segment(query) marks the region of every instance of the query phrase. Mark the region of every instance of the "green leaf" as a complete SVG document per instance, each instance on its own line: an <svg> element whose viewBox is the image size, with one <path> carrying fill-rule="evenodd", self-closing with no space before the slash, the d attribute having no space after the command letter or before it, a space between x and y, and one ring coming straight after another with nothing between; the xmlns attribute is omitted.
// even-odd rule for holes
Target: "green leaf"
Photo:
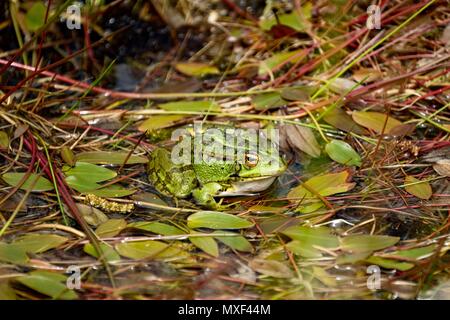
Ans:
<svg viewBox="0 0 450 320"><path fill-rule="evenodd" d="M287 26L295 30L300 32L305 30L309 24L309 22L303 18L309 18L311 13L309 7L305 6L302 9L302 14L300 14L296 11L286 14L282 14L278 16L280 24ZM264 19L260 21L260 27L264 30L269 31L273 26L277 25L277 21L275 17L272 17L268 19Z"/></svg>
<svg viewBox="0 0 450 320"><path fill-rule="evenodd" d="M16 300L17 298L16 294L14 290L10 285L9 281L7 280L3 280L5 281L0 281L0 300Z"/></svg>
<svg viewBox="0 0 450 320"><path fill-rule="evenodd" d="M5 131L1 130L0 133L0 147L6 149L8 148L9 144L9 139L8 135Z"/></svg>
<svg viewBox="0 0 450 320"><path fill-rule="evenodd" d="M98 209L85 204L79 203L76 204L76 205L80 213L86 221L89 224L95 227L107 221L109 219L108 218L103 212ZM70 210L66 212L73 218L70 213Z"/></svg>
<svg viewBox="0 0 450 320"><path fill-rule="evenodd" d="M300 185L292 189L288 194L288 198L296 198L300 200L302 199L315 198L315 196L308 190L313 190L317 193L322 196L329 196L338 193L346 192L352 189L356 185L353 183L348 183L347 181L349 177L349 172L345 170L338 173L334 173L321 175L313 177L308 180L302 185Z"/></svg>
<svg viewBox="0 0 450 320"><path fill-rule="evenodd" d="M358 83L352 80L344 78L335 78L329 85L329 89L334 92L342 95L347 94L353 90L357 89L357 88L361 87Z"/></svg>
<svg viewBox="0 0 450 320"><path fill-rule="evenodd" d="M67 176L65 179L66 183L72 188L81 193L87 193L100 187L100 184L97 184L96 182L85 177L75 176Z"/></svg>
<svg viewBox="0 0 450 320"><path fill-rule="evenodd" d="M252 269L262 274L273 277L278 278L293 278L294 275L290 268L284 264L280 262L275 260L261 259L254 259L248 264Z"/></svg>
<svg viewBox="0 0 450 320"><path fill-rule="evenodd" d="M330 229L325 227L317 227L293 226L282 231L282 233L294 240L287 245L288 248L295 253L307 258L317 258L322 256L322 253L318 247L329 249L335 249L339 247L339 241L338 237L332 234Z"/></svg>
<svg viewBox="0 0 450 320"><path fill-rule="evenodd" d="M113 262L120 261L121 259L118 253L109 245L102 243L100 243L100 247L104 256L105 260L109 262ZM93 245L91 243L87 243L86 245L85 243L83 250L88 254L96 258L99 258L99 256Z"/></svg>
<svg viewBox="0 0 450 320"><path fill-rule="evenodd" d="M354 253L363 252L370 252L383 249L392 246L398 242L400 238L396 237L381 235L351 235L345 237L341 239L341 249L345 251L356 252Z"/></svg>
<svg viewBox="0 0 450 320"><path fill-rule="evenodd" d="M221 229L237 229L248 228L253 227L254 223L234 215L220 212L210 211L199 211L189 216L187 220L187 224L189 228L198 228Z"/></svg>
<svg viewBox="0 0 450 320"><path fill-rule="evenodd" d="M186 118L188 116L182 115L152 115L152 116L143 122L139 125L138 130L142 131L146 131L153 132L160 129L170 127L176 122Z"/></svg>
<svg viewBox="0 0 450 320"><path fill-rule="evenodd" d="M367 130L357 124L352 118L352 117L339 107L336 107L331 110L327 110L323 117L324 121L338 129L342 130L346 132L351 132L362 135L368 134Z"/></svg>
<svg viewBox="0 0 450 320"><path fill-rule="evenodd" d="M273 71L289 63L296 63L300 61L300 60L304 58L303 49L287 52L279 52L275 53L270 57L260 62L259 68L258 70L258 74L261 75L267 74L269 70Z"/></svg>
<svg viewBox="0 0 450 320"><path fill-rule="evenodd" d="M115 184L113 185L112 185L94 190L89 191L85 191L85 193L89 192L91 194L95 195L99 197L108 198L118 198L128 196L135 193L138 190L134 189L127 189L121 188L119 184Z"/></svg>
<svg viewBox="0 0 450 320"><path fill-rule="evenodd" d="M253 248L249 241L244 237L241 235L236 233L230 232L218 231L218 230L212 233L213 234L223 234L225 233L231 235L229 236L214 236L215 239L223 243L229 247L236 250L244 252L252 252Z"/></svg>
<svg viewBox="0 0 450 320"><path fill-rule="evenodd" d="M24 249L13 244L8 244L1 242L0 243L0 261L13 264L22 265L26 264L27 263L29 259Z"/></svg>
<svg viewBox="0 0 450 320"><path fill-rule="evenodd" d="M24 250L25 252L38 253L44 252L48 250L56 248L68 241L68 238L61 236L53 234L41 234L33 233L31 234L27 234L20 237L14 240L13 244L18 247Z"/></svg>
<svg viewBox="0 0 450 320"><path fill-rule="evenodd" d="M85 179L95 182L100 182L108 180L113 178L117 176L117 174L115 171L99 166L92 164L93 163L82 162L78 161L74 167L67 166L63 166L63 171L66 176L74 176Z"/></svg>
<svg viewBox="0 0 450 320"><path fill-rule="evenodd" d="M190 242L200 249L206 253L211 255L215 257L219 257L219 249L216 241L215 241L213 237L207 237L201 236L203 237L189 237ZM200 233L196 233L194 234L198 234Z"/></svg>
<svg viewBox="0 0 450 320"><path fill-rule="evenodd" d="M361 166L361 158L357 152L347 143L343 141L339 140L333 140L326 144L325 150L328 154L330 158L337 162L345 165L349 165Z"/></svg>
<svg viewBox="0 0 450 320"><path fill-rule="evenodd" d="M46 12L47 9L43 3L39 1L40 2L35 2L32 7L28 10L25 16L25 22L28 30L32 32L37 30L44 25Z"/></svg>
<svg viewBox="0 0 450 320"><path fill-rule="evenodd" d="M33 173L31 173L19 189L25 190L29 189L37 177L37 180L34 185L32 191L35 192L49 191L54 189L54 185L50 181L43 177ZM2 175L2 179L8 184L13 187L17 186L26 173L22 172L10 172Z"/></svg>
<svg viewBox="0 0 450 320"><path fill-rule="evenodd" d="M78 298L77 294L72 290L68 289L66 285L66 276L57 273L46 271L32 271L26 275L16 278L20 283L34 290L50 297L53 299L57 299L70 300Z"/></svg>
<svg viewBox="0 0 450 320"><path fill-rule="evenodd" d="M407 262L398 261L389 259L387 259L377 256L372 256L367 259L366 260L367 263L378 265L384 268L391 269L396 269L402 271L406 271L412 269L414 266L414 264Z"/></svg>
<svg viewBox="0 0 450 320"><path fill-rule="evenodd" d="M320 156L321 150L319 145L311 128L301 126L297 125L289 124L283 126L283 130L284 130L287 137L288 142L292 147L304 152L310 156L316 158Z"/></svg>
<svg viewBox="0 0 450 320"><path fill-rule="evenodd" d="M383 132L384 124L386 120L386 114L377 112L353 111L352 113L352 117L355 122L362 126L370 129L374 131L379 134ZM396 119L389 116L385 128L384 133L387 134L396 127L403 124Z"/></svg>
<svg viewBox="0 0 450 320"><path fill-rule="evenodd" d="M105 222L99 225L95 231L95 232L99 238L102 238L113 237L117 235L124 229L127 227L127 223L125 219L110 219Z"/></svg>
<svg viewBox="0 0 450 320"><path fill-rule="evenodd" d="M138 260L143 259L164 259L178 257L183 253L180 249L174 247L162 242L150 240L146 241L141 241L120 243L115 246L115 248L119 254L125 257Z"/></svg>
<svg viewBox="0 0 450 320"><path fill-rule="evenodd" d="M287 104L287 100L286 102L281 96L279 92L268 92L270 93L265 93L257 95L252 98L252 101L255 106L256 111L257 110L266 110L278 108L282 106Z"/></svg>
<svg viewBox="0 0 450 320"><path fill-rule="evenodd" d="M128 227L135 228L141 230L148 231L156 234L160 234L166 236L181 235L186 234L185 232L178 228L177 227L162 223L158 222L135 222L129 224Z"/></svg>
<svg viewBox="0 0 450 320"><path fill-rule="evenodd" d="M184 74L189 76L202 77L206 75L215 74L219 74L220 72L218 68L204 63L188 62L181 62L175 64L175 69L180 72Z"/></svg>
<svg viewBox="0 0 450 320"><path fill-rule="evenodd" d="M409 193L421 199L427 200L431 198L433 192L432 191L431 185L426 181L422 181L412 176L406 176L404 182L405 186L405 190Z"/></svg>
<svg viewBox="0 0 450 320"><path fill-rule="evenodd" d="M105 164L122 165L128 156L128 152L123 152L101 151L90 151L88 152L83 152L76 155L76 160L82 162L86 162L96 164ZM131 155L128 159L126 164L142 164L148 162L148 158L143 156Z"/></svg>
<svg viewBox="0 0 450 320"><path fill-rule="evenodd" d="M410 249L390 252L382 256L384 256L401 257L410 259L419 260L426 258L433 254L437 247L436 243L428 246Z"/></svg>
<svg viewBox="0 0 450 320"><path fill-rule="evenodd" d="M160 108L167 111L190 111L194 112L217 111L221 111L220 106L216 102L212 101L178 101L176 102L172 102L160 104L157 106Z"/></svg>

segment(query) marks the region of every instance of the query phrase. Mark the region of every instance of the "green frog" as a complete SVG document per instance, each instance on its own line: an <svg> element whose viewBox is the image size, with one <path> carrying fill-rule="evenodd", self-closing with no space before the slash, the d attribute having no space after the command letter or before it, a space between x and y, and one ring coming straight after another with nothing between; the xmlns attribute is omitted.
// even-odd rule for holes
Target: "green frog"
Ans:
<svg viewBox="0 0 450 320"><path fill-rule="evenodd" d="M164 148L159 147L153 150L150 156L148 167L148 176L150 181L159 192L179 198L185 198L192 196L199 205L213 209L223 208L221 204L223 197L236 196L247 196L254 195L269 188L276 178L286 170L286 163L279 154L278 147L273 140L269 140L269 133L260 131L241 129L235 129L230 127L213 125L208 126L199 128L183 128L182 133L178 132L172 139L178 139L179 143L170 151ZM215 200L220 198L219 203Z"/></svg>

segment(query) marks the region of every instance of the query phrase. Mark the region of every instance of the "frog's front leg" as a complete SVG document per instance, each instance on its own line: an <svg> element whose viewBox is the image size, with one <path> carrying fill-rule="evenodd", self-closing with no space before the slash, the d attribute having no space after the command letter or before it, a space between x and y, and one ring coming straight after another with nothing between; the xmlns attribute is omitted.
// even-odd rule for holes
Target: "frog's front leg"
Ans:
<svg viewBox="0 0 450 320"><path fill-rule="evenodd" d="M213 209L217 209L221 207L220 202L218 204L214 198L214 196L218 194L222 187L219 183L215 182L211 182L206 184L199 188L195 189L192 191L192 195L195 200L199 205L207 207Z"/></svg>

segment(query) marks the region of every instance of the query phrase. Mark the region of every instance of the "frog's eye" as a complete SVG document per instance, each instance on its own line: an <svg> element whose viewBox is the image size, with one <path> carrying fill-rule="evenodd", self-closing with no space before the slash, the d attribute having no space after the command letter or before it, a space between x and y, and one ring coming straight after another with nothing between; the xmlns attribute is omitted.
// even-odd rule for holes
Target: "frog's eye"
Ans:
<svg viewBox="0 0 450 320"><path fill-rule="evenodd" d="M245 165L248 167L252 168L256 166L258 164L259 160L258 154L254 153L248 153L244 155L245 161Z"/></svg>

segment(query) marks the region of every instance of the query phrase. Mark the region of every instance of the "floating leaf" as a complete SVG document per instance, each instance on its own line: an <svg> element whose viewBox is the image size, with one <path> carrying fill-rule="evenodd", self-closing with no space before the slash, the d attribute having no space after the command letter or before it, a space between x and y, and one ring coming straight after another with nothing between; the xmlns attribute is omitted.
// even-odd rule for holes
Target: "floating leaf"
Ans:
<svg viewBox="0 0 450 320"><path fill-rule="evenodd" d="M352 165L361 166L361 158L357 152L347 143L343 141L339 140L332 140L326 145L325 149L330 158L339 163L351 166Z"/></svg>
<svg viewBox="0 0 450 320"><path fill-rule="evenodd" d="M42 2L38 1L39 2L35 2L32 6L27 12L25 16L25 22L28 30L31 31L35 31L42 27L44 25L45 21L46 10L47 10L45 6Z"/></svg>
<svg viewBox="0 0 450 320"><path fill-rule="evenodd" d="M405 186L405 190L409 193L421 199L428 200L432 195L432 189L430 185L427 181L422 181L412 176L406 176L404 182Z"/></svg>
<svg viewBox="0 0 450 320"><path fill-rule="evenodd" d="M76 162L75 155L72 150L68 147L67 146L63 146L61 149L60 153L61 157L63 160L65 162L71 167L75 166Z"/></svg>
<svg viewBox="0 0 450 320"><path fill-rule="evenodd" d="M248 264L252 269L262 274L273 277L278 278L292 278L294 275L290 268L284 264L280 262L275 260L259 259L254 259Z"/></svg>
<svg viewBox="0 0 450 320"><path fill-rule="evenodd" d="M100 185L86 177L74 176L70 175L72 176L67 176L65 179L66 183L72 188L76 190L81 193L87 193L100 187Z"/></svg>
<svg viewBox="0 0 450 320"><path fill-rule="evenodd" d="M354 121L353 121L352 117L339 107L336 107L331 110L326 112L326 113L323 117L324 121L338 129L342 130L346 132L352 132L358 134L363 135L368 133L364 128L360 126Z"/></svg>
<svg viewBox="0 0 450 320"><path fill-rule="evenodd" d="M32 172L21 186L20 189L25 190L29 189L34 181L36 180L33 187L31 191L36 192L49 191L54 189L54 185L50 181L43 177L33 173ZM8 184L13 187L17 186L26 173L22 172L10 172L2 175L2 179Z"/></svg>
<svg viewBox="0 0 450 320"><path fill-rule="evenodd" d="M304 58L303 49L287 52L281 52L275 53L270 57L260 62L259 68L258 70L258 74L261 75L267 74L269 70L272 71L278 69L288 63L295 63L299 61Z"/></svg>
<svg viewBox="0 0 450 320"><path fill-rule="evenodd" d="M76 160L82 162L86 162L96 164L105 164L122 165L128 156L128 152L121 152L99 151L91 151L89 152L83 152L76 155ZM126 164L142 164L148 162L148 158L141 156L131 155L128 159Z"/></svg>
<svg viewBox="0 0 450 320"><path fill-rule="evenodd" d="M296 241L291 242L286 246L295 253L308 258L322 257L322 253L317 247L332 249L339 248L339 241L338 237L332 234L330 229L325 227L292 226L281 232Z"/></svg>
<svg viewBox="0 0 450 320"><path fill-rule="evenodd" d="M352 111L352 117L355 122L362 126L370 129L374 131L379 134L383 132L383 129L385 122L386 124L384 132L385 134L389 134L391 130L400 125L402 125L402 123L396 119L389 116L386 122L386 116L386 114L378 112Z"/></svg>
<svg viewBox="0 0 450 320"><path fill-rule="evenodd" d="M120 243L115 246L115 248L119 254L125 257L133 259L149 259L147 258L156 259L162 259L178 257L183 252L179 249L162 242L150 240L146 241L141 241Z"/></svg>
<svg viewBox="0 0 450 320"><path fill-rule="evenodd" d="M280 93L282 98L286 100L293 101L308 101L310 100L310 96L312 89L312 87L289 87L287 88L283 88Z"/></svg>
<svg viewBox="0 0 450 320"><path fill-rule="evenodd" d="M24 249L13 244L8 244L0 242L0 261L14 264L23 265L27 263L29 259Z"/></svg>
<svg viewBox="0 0 450 320"><path fill-rule="evenodd" d="M219 250L217 242L215 241L213 237L208 237L202 236L200 237L189 237L190 242L200 249L206 253L211 255L215 257L219 257ZM198 234L200 233L196 233L194 234Z"/></svg>
<svg viewBox="0 0 450 320"><path fill-rule="evenodd" d="M141 230L148 231L153 233L162 235L166 236L181 235L186 234L184 231L174 226L158 222L133 222L128 225L128 227L135 228Z"/></svg>
<svg viewBox="0 0 450 320"><path fill-rule="evenodd" d="M96 233L98 237L102 238L113 237L117 235L124 229L127 227L127 222L123 219L110 219L105 222L99 225L95 232Z"/></svg>
<svg viewBox="0 0 450 320"><path fill-rule="evenodd" d="M216 231L211 234L223 234L225 233L231 235L229 236L214 236L214 238L218 240L233 249L244 252L250 252L254 249L250 243L246 238L241 235L234 233L230 232Z"/></svg>
<svg viewBox="0 0 450 320"><path fill-rule="evenodd" d="M20 237L14 240L13 244L27 252L35 253L39 253L44 252L48 250L56 248L68 241L68 238L62 236L51 234L44 234L30 233L32 234L27 234Z"/></svg>
<svg viewBox="0 0 450 320"><path fill-rule="evenodd" d="M39 271L33 271L24 276L19 277L15 278L22 284L34 290L50 297L53 299L57 299L70 300L75 299L79 296L72 290L68 289L66 283L67 277L63 275L57 273L46 271Z"/></svg>
<svg viewBox="0 0 450 320"><path fill-rule="evenodd" d="M9 146L9 138L6 132L2 130L0 132L0 148L7 149Z"/></svg>
<svg viewBox="0 0 450 320"><path fill-rule="evenodd" d="M343 95L346 94L357 88L362 86L358 85L355 81L349 79L343 78L337 78L332 81L331 81L329 85L329 89L336 93Z"/></svg>
<svg viewBox="0 0 450 320"><path fill-rule="evenodd" d="M120 261L121 259L118 253L110 246L106 244L102 243L100 243L100 247L104 256L105 260L109 262L113 262ZM83 250L88 254L96 258L99 258L99 256L93 245L91 243L87 243L86 245L85 243Z"/></svg>
<svg viewBox="0 0 450 320"><path fill-rule="evenodd" d="M312 129L306 127L289 124L290 125L284 125L283 128L286 133L287 139L290 145L299 150L304 152L312 157L319 157L321 153L321 150L312 130Z"/></svg>
<svg viewBox="0 0 450 320"><path fill-rule="evenodd" d="M409 259L420 260L428 257L433 254L437 247L436 243L428 246L403 250L402 250L395 251L382 255L387 257L389 256L396 257L408 258Z"/></svg>
<svg viewBox="0 0 450 320"><path fill-rule="evenodd" d="M83 217L87 223L95 227L107 221L109 219L108 218L103 212L98 209L81 203L77 203L76 205L80 213ZM71 217L70 211L66 210L67 214Z"/></svg>
<svg viewBox="0 0 450 320"><path fill-rule="evenodd" d="M351 235L345 237L341 239L341 249L345 251L356 252L370 252L387 248L394 245L399 241L399 237L395 237L382 235Z"/></svg>
<svg viewBox="0 0 450 320"><path fill-rule="evenodd" d="M180 72L184 74L189 76L202 77L206 75L215 74L219 74L220 72L218 68L204 63L188 62L181 62L175 64L175 69Z"/></svg>
<svg viewBox="0 0 450 320"><path fill-rule="evenodd" d="M356 253L346 253L339 255L336 259L336 263L339 264L353 264L366 259L371 255L371 252L360 252Z"/></svg>
<svg viewBox="0 0 450 320"><path fill-rule="evenodd" d="M212 101L178 101L176 102L172 102L160 104L157 106L160 108L167 111L187 111L196 112L217 111L221 111L220 106L216 102Z"/></svg>
<svg viewBox="0 0 450 320"><path fill-rule="evenodd" d="M349 178L349 172L345 170L338 173L334 173L321 175L311 178L305 182L305 183L294 188L288 193L288 198L295 198L300 200L304 198L315 198L315 195L308 190L313 190L317 193L322 196L329 196L338 193L346 192L352 189L356 185L353 183L348 183L347 181Z"/></svg>
<svg viewBox="0 0 450 320"><path fill-rule="evenodd" d="M117 176L117 174L115 171L90 163L78 161L74 167L64 166L63 171L66 176L74 176L82 178L96 182L100 182L108 180L113 178Z"/></svg>
<svg viewBox="0 0 450 320"><path fill-rule="evenodd" d="M236 229L249 228L255 225L249 221L234 215L220 212L208 211L199 211L189 216L187 220L187 224L189 228L199 228L222 229Z"/></svg>
<svg viewBox="0 0 450 320"><path fill-rule="evenodd" d="M287 104L287 100L286 102L281 96L279 92L268 92L270 93L265 93L257 95L251 99L255 107L256 110L266 110L278 108L282 106Z"/></svg>
<svg viewBox="0 0 450 320"><path fill-rule="evenodd" d="M149 118L139 125L138 129L141 131L147 131L151 132L164 128L170 127L176 122L186 118L186 116L184 115L154 115Z"/></svg>
<svg viewBox="0 0 450 320"><path fill-rule="evenodd" d="M412 269L414 266L414 264L408 262L404 262L395 260L387 259L377 256L372 256L365 260L368 263L377 265L387 269L396 269L402 271L406 271Z"/></svg>
<svg viewBox="0 0 450 320"><path fill-rule="evenodd" d="M122 188L118 185L114 184L116 185L112 185L98 189L95 190L85 191L96 196L104 198L118 198L128 196L136 192L138 190L134 189L128 189Z"/></svg>
<svg viewBox="0 0 450 320"><path fill-rule="evenodd" d="M289 27L296 31L304 31L309 23L305 18L310 18L311 12L308 6L302 7L302 15L296 11L291 13L278 15L278 20L281 24ZM268 19L264 19L260 21L260 26L262 29L267 31L278 24L276 17L272 17Z"/></svg>

